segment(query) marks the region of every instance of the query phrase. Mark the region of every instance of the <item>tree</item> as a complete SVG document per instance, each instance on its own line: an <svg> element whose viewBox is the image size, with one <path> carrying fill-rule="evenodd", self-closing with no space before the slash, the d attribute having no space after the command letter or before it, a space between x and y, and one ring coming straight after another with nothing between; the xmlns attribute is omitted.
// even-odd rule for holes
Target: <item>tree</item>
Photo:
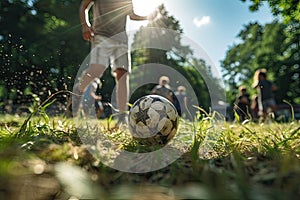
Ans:
<svg viewBox="0 0 300 200"><path fill-rule="evenodd" d="M226 58L222 62L221 66L223 69L223 75L226 81L230 88L235 92L239 85L243 80L247 80L252 74L254 68L257 67L254 62L255 54L254 52L260 47L260 41L262 40L262 36L263 30L262 26L257 23L251 23L246 25L242 31L238 34L238 38L240 38L241 42L230 47L226 54Z"/></svg>
<svg viewBox="0 0 300 200"><path fill-rule="evenodd" d="M26 103L32 97L24 95L24 91L28 94L34 93L39 95L42 98L46 98L49 94L59 90L70 89L71 83L73 83L77 70L86 54L82 52L88 52L88 45L86 45L80 40L81 36L81 28L79 24L78 10L79 2L75 0L64 0L60 1L44 0L4 0L0 2L0 24L1 28L0 33L0 43L1 47L0 54L0 63L2 70L0 76L1 80L0 84L4 90L2 97L6 102L5 92L11 94L9 98L13 99L15 104Z"/></svg>
<svg viewBox="0 0 300 200"><path fill-rule="evenodd" d="M300 83L299 79L300 73L300 57L299 53L300 47L300 7L299 0L248 0L248 1L252 3L248 8L253 12L257 11L264 2L267 2L271 9L272 14L275 16L281 17L282 22L277 21L271 24L267 24L264 28L263 33L263 39L257 38L257 41L253 41L253 47L248 43L251 50L257 46L261 40L260 46L256 53L255 62L251 62L255 59L247 60L245 56L245 63L249 63L253 66L249 68L244 64L238 63L241 61L237 56L236 61L232 62L236 58L232 58L239 52L238 48L243 48L247 40L243 40L239 45L234 46L227 52L227 56L223 62L223 66L225 70L225 75L231 77L229 83L231 89L235 89L234 73L230 72L230 70L241 72L238 77L241 77L241 82L248 82L246 81L257 67L262 67L269 68L269 72L276 78L276 83L281 87L277 94L278 100L286 99L293 103L300 103L300 96L299 98L300 91L299 87ZM295 88L291 92L289 88ZM246 2L247 0L240 0ZM226 62L231 59L232 61ZM259 30L257 33L261 33ZM247 73L242 71L248 71ZM239 66L244 66L240 68Z"/></svg>
<svg viewBox="0 0 300 200"><path fill-rule="evenodd" d="M132 54L133 70L135 70L135 76L143 77L149 75L150 68L146 68L145 70L139 70L138 66L149 63L157 63L171 67L188 80L189 84L193 87L198 99L198 102L189 102L193 105L197 105L200 101L200 105L207 109L210 104L210 96L207 87L203 78L197 69L201 68L203 73L206 76L210 76L210 69L207 65L204 60L194 58L193 53L189 46L182 44L181 40L183 36L183 31L178 20L169 15L163 4L159 8L160 17L156 20L150 23L145 27L141 27L134 36L132 47L133 51ZM150 84L137 91L135 98L139 97L151 91L153 84ZM171 82L171 86L177 86L180 80L174 79L176 77L170 77ZM157 48L148 48L155 44L156 44Z"/></svg>
<svg viewBox="0 0 300 200"><path fill-rule="evenodd" d="M291 23L292 21L300 23L300 5L299 0L240 0L244 2L249 1L253 4L248 8L252 11L257 11L261 5L265 2L269 2L268 3L271 8L273 15L278 16L282 16L284 20L285 23Z"/></svg>
<svg viewBox="0 0 300 200"><path fill-rule="evenodd" d="M229 99L233 103L238 85L242 84L251 85L253 75L256 69L261 68L266 68L268 71L268 77L275 82L275 84L279 86L279 89L276 94L276 98L277 102L282 102L282 100L287 100L293 103L300 103L299 95L300 93L299 84L300 86L299 77L299 53L300 51L298 38L292 37L288 37L286 31L288 26L277 21L271 23L264 26L260 25L257 23L251 23L244 27L244 29L240 32L238 36L241 40L240 44L233 45L228 51L225 58L222 62L221 67L223 68L224 76L228 79L227 83L229 86L229 90L234 92Z"/></svg>

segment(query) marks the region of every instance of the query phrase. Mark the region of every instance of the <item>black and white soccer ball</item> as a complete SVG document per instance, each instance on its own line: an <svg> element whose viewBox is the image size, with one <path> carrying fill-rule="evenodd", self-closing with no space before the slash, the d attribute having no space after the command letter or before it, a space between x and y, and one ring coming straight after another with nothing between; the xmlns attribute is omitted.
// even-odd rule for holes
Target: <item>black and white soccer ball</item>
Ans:
<svg viewBox="0 0 300 200"><path fill-rule="evenodd" d="M177 111L173 104L167 99L161 96L157 95L148 95L140 98L134 103L130 110L128 122L129 122L129 129L133 137L141 143L144 144L154 144L163 145L168 143L175 135L177 131L178 126L179 118Z"/></svg>

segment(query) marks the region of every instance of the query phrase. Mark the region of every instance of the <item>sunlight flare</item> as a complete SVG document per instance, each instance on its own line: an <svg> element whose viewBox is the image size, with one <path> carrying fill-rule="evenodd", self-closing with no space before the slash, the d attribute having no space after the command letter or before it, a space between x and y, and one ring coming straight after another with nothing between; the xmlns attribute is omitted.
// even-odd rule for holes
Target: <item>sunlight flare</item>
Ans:
<svg viewBox="0 0 300 200"><path fill-rule="evenodd" d="M133 4L135 12L140 15L148 15L152 13L158 6L164 3L164 1L162 0L133 0Z"/></svg>

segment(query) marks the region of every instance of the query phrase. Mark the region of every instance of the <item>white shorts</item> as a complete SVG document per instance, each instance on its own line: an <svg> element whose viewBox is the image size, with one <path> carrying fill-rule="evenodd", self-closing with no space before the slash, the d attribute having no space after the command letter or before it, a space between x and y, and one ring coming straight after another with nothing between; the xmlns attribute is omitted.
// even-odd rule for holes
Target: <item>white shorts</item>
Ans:
<svg viewBox="0 0 300 200"><path fill-rule="evenodd" d="M131 69L130 53L128 51L128 45L124 43L103 36L97 35L95 35L92 40L90 63L93 64L99 64L103 65L107 67L111 65L112 72L116 72L114 71L119 68L125 69L128 72L130 73Z"/></svg>

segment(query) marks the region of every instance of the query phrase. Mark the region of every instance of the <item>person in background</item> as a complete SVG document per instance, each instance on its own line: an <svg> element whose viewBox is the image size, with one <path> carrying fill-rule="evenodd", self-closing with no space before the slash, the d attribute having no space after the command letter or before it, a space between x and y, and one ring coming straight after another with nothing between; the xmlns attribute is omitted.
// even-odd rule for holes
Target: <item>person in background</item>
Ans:
<svg viewBox="0 0 300 200"><path fill-rule="evenodd" d="M176 93L175 91L175 96L177 99L176 103L174 103L176 108L179 115L179 116L183 117L188 118L187 106L187 102L186 89L184 86L178 86L177 89Z"/></svg>
<svg viewBox="0 0 300 200"><path fill-rule="evenodd" d="M258 96L258 98L259 116L265 118L268 113L274 113L276 109L276 103L274 97L273 92L277 90L277 88L272 82L267 79L267 73L266 69L260 69L255 72L254 76L253 87L257 90Z"/></svg>
<svg viewBox="0 0 300 200"><path fill-rule="evenodd" d="M159 84L154 87L151 92L151 94L159 95L164 97L167 98L172 104L174 101L173 97L174 98L172 90L169 84L170 82L169 77L165 76L161 76L159 79Z"/></svg>
<svg viewBox="0 0 300 200"><path fill-rule="evenodd" d="M96 117L99 119L104 109L101 100L102 100L102 96L98 95L97 92L98 88L102 87L101 86L101 82L99 78L97 78L92 81L85 90L83 96L82 103L83 111L86 117L88 117L91 113L91 109L94 109L96 114Z"/></svg>
<svg viewBox="0 0 300 200"><path fill-rule="evenodd" d="M84 40L91 42L91 55L90 64L87 69L82 72L79 83L74 85L74 93L82 94L85 89L94 78L101 77L105 69L110 65L116 81L117 104L119 112L117 126L123 124L127 124L127 119L126 112L128 108L127 104L129 95L129 79L128 77L131 70L128 48L128 37L125 30L126 26L127 16L132 20L151 20L155 18L157 14L157 10L148 16L140 16L134 13L132 0L82 0L79 11L82 28L82 36ZM89 12L91 7L93 7L93 24L91 25L89 18ZM76 111L76 97L81 95L73 95L74 99L74 106Z"/></svg>
<svg viewBox="0 0 300 200"><path fill-rule="evenodd" d="M239 93L236 99L235 105L234 108L235 112L237 113L239 117L239 121L243 122L244 120L249 119L250 119L250 97L248 93L247 92L247 88L244 86L240 86L238 90L239 90Z"/></svg>
<svg viewBox="0 0 300 200"><path fill-rule="evenodd" d="M259 95L255 94L252 96L251 103L251 107L250 105L251 109L251 112L253 120L256 121L259 119L259 114L258 116L259 111L258 100L258 96Z"/></svg>

